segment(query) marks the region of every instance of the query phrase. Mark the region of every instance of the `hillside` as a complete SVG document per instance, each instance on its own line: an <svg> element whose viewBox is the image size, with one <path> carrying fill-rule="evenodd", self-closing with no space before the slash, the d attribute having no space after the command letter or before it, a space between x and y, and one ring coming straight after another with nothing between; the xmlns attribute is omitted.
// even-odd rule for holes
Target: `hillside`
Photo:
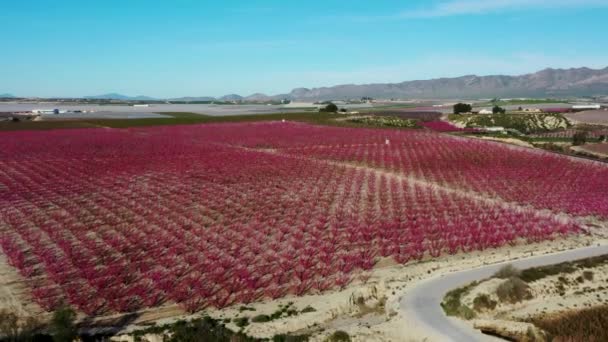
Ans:
<svg viewBox="0 0 608 342"><path fill-rule="evenodd" d="M356 98L366 96L378 98L469 98L492 97L536 97L577 96L608 94L608 67L597 70L583 67L568 69L547 69L534 73L516 76L497 75L487 76L468 75L454 78L441 78L437 79L408 81L399 83L387 83L356 85L352 84L308 89L304 88L297 88L285 95L280 95L276 97L284 97L296 100L323 100L349 98Z"/></svg>

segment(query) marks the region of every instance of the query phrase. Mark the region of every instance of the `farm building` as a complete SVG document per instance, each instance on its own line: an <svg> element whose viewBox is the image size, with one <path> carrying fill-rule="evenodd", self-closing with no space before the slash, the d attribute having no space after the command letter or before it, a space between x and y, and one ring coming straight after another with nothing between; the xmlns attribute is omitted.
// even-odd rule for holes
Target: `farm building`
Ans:
<svg viewBox="0 0 608 342"><path fill-rule="evenodd" d="M493 114L492 110L488 109L482 109L477 113L482 114Z"/></svg>
<svg viewBox="0 0 608 342"><path fill-rule="evenodd" d="M505 128L504 127L500 127L496 126L497 127L484 127L483 130L487 132L504 132L505 130Z"/></svg>
<svg viewBox="0 0 608 342"><path fill-rule="evenodd" d="M32 113L37 114L59 114L60 112L60 110L58 109L36 109L32 110Z"/></svg>

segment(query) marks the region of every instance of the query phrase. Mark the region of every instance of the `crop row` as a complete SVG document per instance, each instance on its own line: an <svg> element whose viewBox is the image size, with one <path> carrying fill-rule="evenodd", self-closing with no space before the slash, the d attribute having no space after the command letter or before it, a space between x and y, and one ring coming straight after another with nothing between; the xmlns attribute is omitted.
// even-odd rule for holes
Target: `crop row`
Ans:
<svg viewBox="0 0 608 342"><path fill-rule="evenodd" d="M144 128L131 130L109 130L101 129L6 133L7 142L0 154L0 244L9 261L28 282L33 298L48 311L64 300L89 315L129 311L176 302L191 312L208 306L223 307L234 303L342 288L363 271L371 270L378 260L388 256L401 264L422 258L497 247L522 241L540 241L581 231L575 220L492 199L505 195L501 183L520 182L534 190L525 177L514 179L509 171L491 167L491 161L508 168L507 160L487 156L493 152L506 153L514 169L534 167L533 158L546 158L545 154L529 156L530 152L500 148L493 144L441 136L433 133L333 128L286 123L266 123ZM544 163L571 167L589 182L604 172L593 165L546 159ZM503 181L492 182L480 173L486 167ZM581 185L581 191L593 194L594 190ZM34 143L45 142L45 149Z"/></svg>

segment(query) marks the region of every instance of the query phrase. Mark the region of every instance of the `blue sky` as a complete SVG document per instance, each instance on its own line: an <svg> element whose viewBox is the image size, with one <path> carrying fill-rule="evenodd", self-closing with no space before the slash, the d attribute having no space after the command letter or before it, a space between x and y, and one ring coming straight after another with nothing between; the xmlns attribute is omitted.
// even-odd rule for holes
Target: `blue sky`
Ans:
<svg viewBox="0 0 608 342"><path fill-rule="evenodd" d="M252 0L106 0L102 1L50 0L3 0L0 9L2 44L0 55L0 91L22 96L83 96L112 92L163 97L264 93L273 94L287 92L296 87L313 87L349 83L392 82L469 74L521 74L549 67L608 67L608 46L605 42L608 31L608 0L447 0L425 1L367 0L310 0L304 1Z"/></svg>

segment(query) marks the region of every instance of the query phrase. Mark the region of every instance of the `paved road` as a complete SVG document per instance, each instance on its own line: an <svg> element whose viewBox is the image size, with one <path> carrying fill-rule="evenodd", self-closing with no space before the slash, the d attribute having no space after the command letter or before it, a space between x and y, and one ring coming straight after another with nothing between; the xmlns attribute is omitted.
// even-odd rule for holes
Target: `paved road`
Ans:
<svg viewBox="0 0 608 342"><path fill-rule="evenodd" d="M473 281L489 277L506 264L511 264L518 268L523 269L581 259L604 254L608 254L608 245L583 248L562 252L534 257L462 271L452 273L439 277L432 278L422 282L410 291L400 300L400 309L408 314L408 316L418 320L420 324L442 336L444 341L504 341L483 334L457 319L445 315L440 305L445 294L452 289L465 285Z"/></svg>

